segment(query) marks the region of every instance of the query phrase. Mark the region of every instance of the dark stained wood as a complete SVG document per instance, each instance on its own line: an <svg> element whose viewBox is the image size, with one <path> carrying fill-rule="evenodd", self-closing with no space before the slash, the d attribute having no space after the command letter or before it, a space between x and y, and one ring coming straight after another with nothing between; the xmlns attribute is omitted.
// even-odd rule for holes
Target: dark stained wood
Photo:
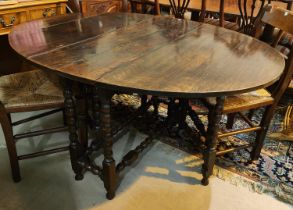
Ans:
<svg viewBox="0 0 293 210"><path fill-rule="evenodd" d="M280 79L275 85L272 89L272 96L274 99L274 103L270 106L266 107L264 115L260 124L262 127L262 131L258 132L256 138L256 142L251 153L251 160L257 160L260 155L261 149L263 146L265 138L269 125L274 113L275 108L276 108L278 103L291 82L293 74L293 44L290 49L290 52L286 61L286 65L283 74ZM262 19L264 23L272 25L274 27L280 28L282 31L287 32L293 34L293 28L292 24L293 16L293 12L279 8L275 8L270 6L268 6Z"/></svg>
<svg viewBox="0 0 293 210"><path fill-rule="evenodd" d="M239 15L238 0L224 0L223 4L224 10L225 13L230 14ZM210 12L218 12L221 10L219 10L221 2L220 0L205 0L206 4L206 10ZM193 11L197 10L198 11L202 10L201 9L201 5L202 1L200 0L191 0L188 6L188 10ZM282 1L284 2L278 1L272 1L271 4L274 5L284 8L288 8L288 3L290 6L290 0L286 1ZM170 6L170 4L169 0L157 0L160 5ZM257 11L261 4L261 0L256 0L256 6L255 11L256 9ZM250 4L254 0L247 0L247 3ZM249 13L251 12L251 8L248 8L247 12ZM146 2L154 2L154 0L149 0Z"/></svg>
<svg viewBox="0 0 293 210"><path fill-rule="evenodd" d="M181 1L179 0L169 0L171 8L172 14L176 17L174 18L184 19L184 15L190 2L190 0Z"/></svg>
<svg viewBox="0 0 293 210"><path fill-rule="evenodd" d="M13 182L19 182L21 179L20 173L19 164L17 157L17 153L16 146L13 136L13 130L11 124L11 118L10 114L7 114L4 106L0 101L0 121L3 131L6 142L7 147L8 151L11 168Z"/></svg>
<svg viewBox="0 0 293 210"><path fill-rule="evenodd" d="M219 125L221 119L223 108L225 98L223 97L217 97L216 100L216 104L214 104L213 108L210 109L208 116L208 120L207 139L205 143L206 144L206 148L203 153L204 163L202 167L203 178L201 182L202 182L203 185L208 185L208 179L210 175L212 175L214 163L215 163L216 155L217 134L218 133Z"/></svg>
<svg viewBox="0 0 293 210"><path fill-rule="evenodd" d="M112 199L114 198L117 185L117 181L116 166L115 161L113 157L112 144L113 146L113 138L111 130L111 117L110 113L111 105L111 98L113 94L111 92L104 90L100 90L99 97L100 95L101 104L101 108L100 112L101 112L100 118L101 126L101 132L103 141L104 153L104 159L102 164L103 166L103 176L104 186L107 191L106 195L107 199Z"/></svg>
<svg viewBox="0 0 293 210"><path fill-rule="evenodd" d="M113 93L118 91L135 92L141 95L153 95L155 100L149 100L144 96L142 110L150 102L156 108L158 96L168 96L179 99L179 111L184 114L179 119L181 128L187 126L183 118L189 113L195 121L199 120L197 115L188 108L188 98L212 96L217 96L216 102L212 107L209 116L209 125L206 133L202 124L198 128L206 138L206 148L204 153L203 184L208 184L208 177L211 175L216 156L217 131L221 115L223 111L224 98L229 95L246 92L267 86L279 79L284 67L284 59L279 53L268 46L250 37L218 27L196 22L165 17L138 14L117 13L87 18L76 16L60 18L60 25L55 17L53 25L49 21L39 22L32 22L15 28L9 36L13 49L25 58L46 70L49 70L69 79L88 84L94 85L94 118L99 117L98 110L100 114L100 127L95 125L97 141L100 137L103 143L104 153L103 168L90 165L88 160L82 161L80 147L76 133L77 131L72 91L69 86L65 86L65 105L67 112L71 144L70 148L72 164L77 179L81 179L86 168L102 177L107 193L107 198L112 199L115 195L118 172L136 159L137 152L128 153L117 169L112 150L113 137L111 130L110 101ZM36 33L41 33L45 40L39 46L36 42L36 50L30 48L25 45L28 38L33 39ZM30 24L38 23L40 27L31 31ZM99 123L95 118L95 124ZM100 101L96 100L99 95ZM138 146L137 150L143 149Z"/></svg>
<svg viewBox="0 0 293 210"><path fill-rule="evenodd" d="M119 173L127 167L125 166L130 166L138 157L139 153L143 152L152 142L153 138L152 137L148 137L138 145L135 149L131 150L125 155L123 156L122 161L118 164L117 164L116 168L116 172Z"/></svg>
<svg viewBox="0 0 293 210"><path fill-rule="evenodd" d="M85 151L87 149L88 145L88 139L87 116L88 116L87 109L88 109L87 105L86 90L86 86L81 84L79 84L78 93L75 97L76 99L76 103L77 121L79 129L78 130L78 134L82 148Z"/></svg>
<svg viewBox="0 0 293 210"><path fill-rule="evenodd" d="M69 8L70 8L72 12L76 13L80 13L81 11L79 0L68 0L68 3L67 4Z"/></svg>
<svg viewBox="0 0 293 210"><path fill-rule="evenodd" d="M212 26L195 22L170 18L138 14L117 13L87 18L73 15L70 21L67 16L55 18L53 23L60 19L61 24L51 24L47 20L27 23L15 28L9 36L10 43L16 52L45 69L49 69L69 78L73 78L90 84L94 84L112 89L156 95L191 97L227 95L245 92L267 86L278 79L284 67L284 60L279 54L268 46L254 39L235 32ZM43 33L44 41L40 44L36 43L35 48L27 47L25 43L27 39L32 39L35 33ZM42 30L31 30L27 33L33 24L46 25ZM221 38L238 40L228 46Z"/></svg>
<svg viewBox="0 0 293 210"><path fill-rule="evenodd" d="M92 105L93 115L93 129L95 133L95 141L93 142L96 142L95 145L101 145L103 141L101 138L101 134L100 119L100 106L99 93L99 89L95 87L93 89Z"/></svg>
<svg viewBox="0 0 293 210"><path fill-rule="evenodd" d="M76 108L74 104L74 96L72 90L72 82L69 80L64 79L62 83L63 83L64 93L64 102L65 108L68 127L70 144L69 147L71 163L72 163L72 168L75 174L76 174L75 179L79 180L83 179L83 175L81 166L78 164L78 160L81 156L82 148L79 141L78 142L77 125L76 112Z"/></svg>
<svg viewBox="0 0 293 210"><path fill-rule="evenodd" d="M121 11L122 4L122 0L84 0L80 2L81 6L81 10L84 15L89 16L101 14L105 13L109 13Z"/></svg>
<svg viewBox="0 0 293 210"><path fill-rule="evenodd" d="M52 149L47 150L33 153L29 154L22 155L18 156L18 160L21 160L33 158L42 156L56 153L61 152L68 151L68 146L65 146L63 147Z"/></svg>
<svg viewBox="0 0 293 210"><path fill-rule="evenodd" d="M259 20L263 6L267 4L270 4L284 8L289 8L291 3L292 5L292 0L284 1L258 0L195 0L191 1L165 0L158 0L157 2L149 1L144 1L145 4L154 4L159 8L161 4L165 7L170 7L170 10L175 17L180 19L184 18L184 14L187 9L192 12L190 19L203 22L237 31L240 31L246 34L254 36L255 30L254 25L256 25L255 21ZM237 19L236 19L231 22L232 18L228 21L225 20L225 14L238 15ZM184 6L181 4L188 2L188 4ZM136 0L132 0L131 2L136 2ZM233 22L237 20L237 23Z"/></svg>
<svg viewBox="0 0 293 210"><path fill-rule="evenodd" d="M273 9L272 7L268 7L267 10L267 12L265 12L263 18L262 16L262 21L273 26L278 26L279 29L288 33L293 34L293 12L283 9Z"/></svg>
<svg viewBox="0 0 293 210"><path fill-rule="evenodd" d="M225 137L241 133L256 132L256 137L251 154L251 160L257 160L259 157L269 125L275 110L279 102L290 82L292 78L293 70L293 47L292 45L288 56L287 56L285 68L279 80L272 86L268 90L262 89L250 93L231 96L226 97L222 114L229 114L228 117L227 128L232 128L235 113L239 114L250 127L248 128L240 129L222 133L217 136L219 138ZM292 21L293 13L289 11L279 8L275 8L271 6L266 6L264 9L264 15L261 20L260 27L264 24L269 24L274 27L280 28L281 30L292 30ZM255 125L249 118L239 112L253 110L262 107L266 109L260 121L260 125ZM215 98L208 98L204 103L208 101L215 103ZM213 107L208 102L207 106L212 113L213 111ZM273 42L272 46L273 46L278 42ZM218 154L224 154L223 152ZM278 37L276 37L277 41Z"/></svg>
<svg viewBox="0 0 293 210"><path fill-rule="evenodd" d="M35 115L31 117L26 118L26 119L19 120L12 123L12 126L20 125L20 124L32 121L36 119L50 115L60 111L61 111L65 110L61 108L57 109L51 110L50 111Z"/></svg>
<svg viewBox="0 0 293 210"><path fill-rule="evenodd" d="M126 24L131 25L141 21L147 17L142 16L136 17L135 16L125 21L124 15L120 14L121 15L103 15L94 17L84 18L78 15L63 16L59 24L55 24L54 18L52 21L48 22L48 26L42 27L44 23L40 21L35 21L34 25L20 25L17 30L24 35L26 34L22 31L27 31L27 36L29 36L31 40L30 41L26 40L26 47L25 51L19 52L28 56L46 53L51 50L57 48L62 48L65 46L74 44L82 42L96 38L102 34L107 32L114 31ZM17 41L18 37L15 37L16 41ZM23 43L15 43L18 44L25 44ZM66 36L63 36L65 32Z"/></svg>
<svg viewBox="0 0 293 210"><path fill-rule="evenodd" d="M238 4L240 15L240 30L245 34L254 36L256 28L255 27L257 23L257 22L263 14L263 10L264 5L270 3L270 0L249 1L246 0L238 0Z"/></svg>
<svg viewBox="0 0 293 210"><path fill-rule="evenodd" d="M19 141L20 139L29 138L27 137L32 137L45 134L54 133L63 131L67 131L68 130L67 127L63 126L58 127L45 129L38 131L33 131L20 134L16 134L14 137L15 142L16 141Z"/></svg>

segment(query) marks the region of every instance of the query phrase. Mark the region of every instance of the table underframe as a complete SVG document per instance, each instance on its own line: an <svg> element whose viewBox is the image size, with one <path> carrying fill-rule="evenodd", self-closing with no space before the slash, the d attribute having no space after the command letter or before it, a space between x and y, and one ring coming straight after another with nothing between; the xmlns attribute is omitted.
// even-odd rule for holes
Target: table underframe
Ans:
<svg viewBox="0 0 293 210"><path fill-rule="evenodd" d="M70 156L73 172L74 170L76 180L82 180L85 172L89 171L101 178L107 191L106 196L109 199L113 199L115 196L119 174L125 167L131 165L137 158L140 153L152 143L154 136L150 135L134 149L129 151L122 159L120 163L116 164L113 154L112 148L114 136L120 132L111 130L111 99L115 92L94 86L86 85L72 81L68 79L63 79L63 83L65 103L65 110L68 127L70 144ZM203 125L199 125L199 130L202 135L206 135L205 148L203 152L204 163L202 167L203 180L201 181L203 185L208 185L208 180L212 173L215 162L216 156L217 135L222 114L224 101L224 97L217 97L216 103L208 114L208 125L207 130L204 134ZM95 135L95 139L88 147L88 139L87 134L88 130L87 113L88 106L91 106L92 115L93 121L91 126ZM188 99L180 98L180 112L179 127L183 124L185 119L188 114L190 115L187 104ZM98 166L90 157L91 153L100 149L103 149L103 159L102 166ZM140 114L147 110L151 103L146 96L141 96L142 104L138 111ZM91 89L91 105L89 105L86 90ZM172 102L168 111L170 116L176 111L172 109ZM192 113L194 120L199 120L195 113ZM157 104L153 103L154 107Z"/></svg>

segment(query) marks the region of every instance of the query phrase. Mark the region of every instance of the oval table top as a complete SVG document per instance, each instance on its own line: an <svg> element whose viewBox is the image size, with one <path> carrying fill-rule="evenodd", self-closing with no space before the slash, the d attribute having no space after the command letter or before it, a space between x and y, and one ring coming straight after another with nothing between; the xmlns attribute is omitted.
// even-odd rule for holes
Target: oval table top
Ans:
<svg viewBox="0 0 293 210"><path fill-rule="evenodd" d="M193 98L209 96L223 96L247 92L270 85L279 78L284 68L284 60L280 53L269 46L251 37L219 27L192 21L175 19L170 17L157 16L129 13L113 13L86 18L79 15L69 15L28 22L15 27L9 35L9 42L13 49L24 58L44 69L52 71L64 77L114 90L146 94Z"/></svg>

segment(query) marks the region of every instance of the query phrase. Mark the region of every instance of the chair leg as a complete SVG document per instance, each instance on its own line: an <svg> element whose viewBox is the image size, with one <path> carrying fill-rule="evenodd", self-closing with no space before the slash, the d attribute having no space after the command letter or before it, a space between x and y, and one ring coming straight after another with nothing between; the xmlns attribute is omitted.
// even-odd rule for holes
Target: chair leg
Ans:
<svg viewBox="0 0 293 210"><path fill-rule="evenodd" d="M159 101L157 96L152 96L152 99L151 99L153 103L154 111L153 112L154 116L157 116L158 115Z"/></svg>
<svg viewBox="0 0 293 210"><path fill-rule="evenodd" d="M234 122L236 114L237 113L231 113L227 115L227 119L226 128L228 129L232 129L233 127Z"/></svg>
<svg viewBox="0 0 293 210"><path fill-rule="evenodd" d="M203 152L203 156L204 162L202 169L203 178L201 182L204 186L208 185L209 181L208 179L211 174L212 176L213 168L215 163L216 157L216 148L218 139L217 138L218 131L223 109L224 101L224 97L218 97L215 106L211 109L209 110L208 117L208 125L206 142L205 143L206 147Z"/></svg>
<svg viewBox="0 0 293 210"><path fill-rule="evenodd" d="M256 110L252 109L250 110L249 111L247 117L251 120L255 112L255 111Z"/></svg>
<svg viewBox="0 0 293 210"><path fill-rule="evenodd" d="M104 142L104 159L102 163L103 167L102 171L103 175L103 178L104 186L107 192L106 197L110 200L114 198L117 185L117 177L115 159L114 161L112 147L113 143L113 139L111 131L111 121L110 106L111 98L112 94L108 92L104 92L100 91L101 109L100 115L101 129L102 138Z"/></svg>
<svg viewBox="0 0 293 210"><path fill-rule="evenodd" d="M292 142L290 142L286 153L286 156L289 157L290 150L292 145Z"/></svg>
<svg viewBox="0 0 293 210"><path fill-rule="evenodd" d="M10 161L11 168L13 181L16 182L22 181L21 180L19 165L14 137L13 136L13 132L10 118L10 114L5 113L5 109L1 103L0 108L0 120L3 131L4 134L7 147Z"/></svg>
<svg viewBox="0 0 293 210"><path fill-rule="evenodd" d="M262 129L258 131L256 136L256 140L253 148L251 154L251 160L250 162L258 159L260 155L261 150L263 146L266 134L267 134L268 128L274 113L275 106L268 106L265 110L260 124L261 128Z"/></svg>
<svg viewBox="0 0 293 210"><path fill-rule="evenodd" d="M67 126L67 122L65 110L66 109L62 109L62 113L63 121L64 126Z"/></svg>

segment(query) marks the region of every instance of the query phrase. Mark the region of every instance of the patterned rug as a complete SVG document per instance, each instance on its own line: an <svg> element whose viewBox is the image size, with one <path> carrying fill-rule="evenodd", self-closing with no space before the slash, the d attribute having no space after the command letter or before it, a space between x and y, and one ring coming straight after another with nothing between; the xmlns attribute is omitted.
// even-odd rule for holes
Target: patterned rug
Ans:
<svg viewBox="0 0 293 210"><path fill-rule="evenodd" d="M214 175L223 180L228 181L233 184L247 187L251 190L260 193L269 193L286 202L293 204L293 153L292 148L287 157L286 152L289 144L285 142L279 143L267 137L259 160L251 164L247 164L250 154L250 149L243 149L217 158L216 165L214 169ZM167 113L166 107L160 105L158 117L152 114L152 108L149 109L149 114L142 119L138 118L132 122L132 126L144 133L148 134L156 127L157 133L156 137L161 141L172 146L194 155L202 156L198 149L201 145L195 138L198 134L190 119L186 119L191 128L191 131L194 131L193 136L185 133L180 135L168 132L162 128L161 124L163 123ZM115 105L113 111L114 118L123 121L120 116L131 115L140 105L139 97L126 95L115 95L113 101ZM223 139L218 145L217 149L221 150L221 147L231 146L246 144L254 141L254 134L239 134L239 135ZM280 109L275 115L270 127L269 133L282 131L283 109ZM242 128L247 126L243 121L236 119L233 129ZM262 109L254 115L253 121L258 122L262 113ZM221 122L221 129L226 130L225 125L226 119L224 116ZM205 126L207 122L206 116L200 116Z"/></svg>

